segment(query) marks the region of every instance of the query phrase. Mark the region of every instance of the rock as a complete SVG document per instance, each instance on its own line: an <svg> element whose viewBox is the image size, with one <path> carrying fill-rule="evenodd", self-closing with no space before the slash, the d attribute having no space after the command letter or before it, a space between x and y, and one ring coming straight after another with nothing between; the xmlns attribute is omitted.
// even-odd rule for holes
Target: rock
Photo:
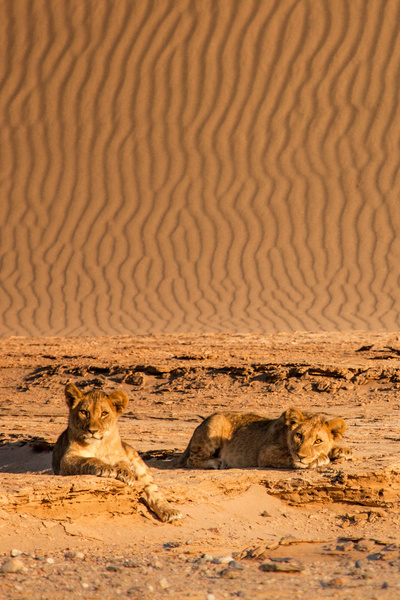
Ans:
<svg viewBox="0 0 400 600"><path fill-rule="evenodd" d="M214 560L213 556L211 554L207 554L207 553L202 555L202 559L206 562L213 562Z"/></svg>
<svg viewBox="0 0 400 600"><path fill-rule="evenodd" d="M83 552L77 551L67 551L64 555L65 558L68 559L84 559L85 556Z"/></svg>
<svg viewBox="0 0 400 600"><path fill-rule="evenodd" d="M362 560L357 560L355 563L355 567L359 569L362 569L366 567L366 563Z"/></svg>
<svg viewBox="0 0 400 600"><path fill-rule="evenodd" d="M16 558L12 558L8 559L3 563L1 567L0 572L5 573L16 573L22 571L24 568L24 564L20 559Z"/></svg>
<svg viewBox="0 0 400 600"><path fill-rule="evenodd" d="M171 541L164 543L163 546L166 549L176 548L181 546L181 543L177 541Z"/></svg>
<svg viewBox="0 0 400 600"><path fill-rule="evenodd" d="M216 600L215 596L214 595L214 594L209 593L208 595L207 593L206 600Z"/></svg>
<svg viewBox="0 0 400 600"><path fill-rule="evenodd" d="M50 564L54 564L55 560L54 562L54 558L50 557L46 559L46 563Z"/></svg>
<svg viewBox="0 0 400 600"><path fill-rule="evenodd" d="M244 566L240 563L234 560L232 560L228 563L228 567L233 570L243 570L244 568Z"/></svg>
<svg viewBox="0 0 400 600"><path fill-rule="evenodd" d="M222 578L231 579L235 579L239 577L240 577L240 575L238 571L228 568L226 568L219 572L219 576Z"/></svg>
<svg viewBox="0 0 400 600"><path fill-rule="evenodd" d="M121 567L117 565L108 565L106 568L107 571L112 572L117 572L121 571Z"/></svg>
<svg viewBox="0 0 400 600"><path fill-rule="evenodd" d="M233 557L231 556L224 556L226 557L222 557L214 558L212 561L213 564L227 564L233 561Z"/></svg>
<svg viewBox="0 0 400 600"><path fill-rule="evenodd" d="M354 545L353 542L349 541L345 541L345 542L338 544L337 543L336 550L343 552L349 551L353 549Z"/></svg>
<svg viewBox="0 0 400 600"><path fill-rule="evenodd" d="M164 578L159 581L160 588L161 587L163 589L167 589L169 586L169 584L166 578Z"/></svg>
<svg viewBox="0 0 400 600"><path fill-rule="evenodd" d="M304 570L304 566L297 561L291 559L287 559L280 562L272 560L264 561L259 567L260 571L273 572L300 572Z"/></svg>
<svg viewBox="0 0 400 600"><path fill-rule="evenodd" d="M23 552L17 549L12 549L10 553L11 557L17 557L23 554Z"/></svg>
<svg viewBox="0 0 400 600"><path fill-rule="evenodd" d="M368 552L372 551L375 547L375 543L373 540L363 539L362 539L355 545L355 549L364 552Z"/></svg>

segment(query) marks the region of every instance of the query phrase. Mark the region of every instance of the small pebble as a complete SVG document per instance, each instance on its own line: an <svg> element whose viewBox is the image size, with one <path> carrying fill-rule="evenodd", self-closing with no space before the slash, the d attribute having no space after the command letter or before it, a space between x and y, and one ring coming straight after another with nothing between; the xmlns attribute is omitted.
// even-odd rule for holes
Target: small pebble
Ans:
<svg viewBox="0 0 400 600"><path fill-rule="evenodd" d="M159 581L160 588L161 587L163 589L167 589L169 586L169 584L166 578L164 578Z"/></svg>
<svg viewBox="0 0 400 600"><path fill-rule="evenodd" d="M180 547L181 545L181 543L177 541L171 541L163 544L163 547L167 549Z"/></svg>
<svg viewBox="0 0 400 600"><path fill-rule="evenodd" d="M214 595L214 594L209 593L208 595L207 593L206 600L216 600L215 596Z"/></svg>
<svg viewBox="0 0 400 600"><path fill-rule="evenodd" d="M202 559L207 562L210 562L214 560L212 555L207 553L202 555Z"/></svg>
<svg viewBox="0 0 400 600"><path fill-rule="evenodd" d="M89 583L83 582L82 581L81 585L83 589L88 589L89 587Z"/></svg>
<svg viewBox="0 0 400 600"><path fill-rule="evenodd" d="M8 559L3 563L1 567L0 572L5 573L16 573L21 571L24 569L24 565L22 561L20 559L16 558L11 558L9 559Z"/></svg>
<svg viewBox="0 0 400 600"><path fill-rule="evenodd" d="M241 576L240 575L236 570L235 570L228 568L226 568L219 572L219 576L222 578L229 579L235 579Z"/></svg>
<svg viewBox="0 0 400 600"><path fill-rule="evenodd" d="M17 549L12 549L10 553L11 555L11 557L15 557L19 556L23 554L23 552Z"/></svg>
<svg viewBox="0 0 400 600"><path fill-rule="evenodd" d="M362 560L357 560L355 563L355 567L361 569L366 567L366 563Z"/></svg>
<svg viewBox="0 0 400 600"><path fill-rule="evenodd" d="M149 592L154 592L154 587L152 585L148 585L147 588Z"/></svg>
<svg viewBox="0 0 400 600"><path fill-rule="evenodd" d="M50 557L46 559L46 562L49 564L54 564L55 560L54 562L54 558Z"/></svg>
<svg viewBox="0 0 400 600"><path fill-rule="evenodd" d="M240 563L234 560L233 560L228 563L228 567L233 570L243 570L244 568L244 566Z"/></svg>
<svg viewBox="0 0 400 600"><path fill-rule="evenodd" d="M226 557L221 557L213 559L212 562L215 564L227 564L233 561L233 557L231 556L224 556Z"/></svg>
<svg viewBox="0 0 400 600"><path fill-rule="evenodd" d="M155 561L153 564L154 568L157 568L158 569L162 568L163 565L162 564L160 561Z"/></svg>

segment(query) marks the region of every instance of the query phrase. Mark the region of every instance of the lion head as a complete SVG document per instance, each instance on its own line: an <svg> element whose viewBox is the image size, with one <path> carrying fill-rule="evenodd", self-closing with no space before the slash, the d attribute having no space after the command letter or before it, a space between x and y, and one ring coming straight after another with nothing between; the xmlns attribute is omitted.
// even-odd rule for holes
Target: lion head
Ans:
<svg viewBox="0 0 400 600"><path fill-rule="evenodd" d="M323 458L328 456L336 441L341 438L346 429L346 422L341 418L335 418L329 421L321 414L302 413L301 411L295 408L290 408L282 415L288 428L288 446L296 468L308 468L319 459L323 459L320 464L324 464Z"/></svg>
<svg viewBox="0 0 400 600"><path fill-rule="evenodd" d="M96 389L92 390L87 393L83 393L74 384L67 384L65 390L66 401L69 408L69 430L71 438L85 444L90 444L103 439L117 431L117 423L118 417L122 414L128 403L128 396L123 392L118 391L107 395L103 391Z"/></svg>

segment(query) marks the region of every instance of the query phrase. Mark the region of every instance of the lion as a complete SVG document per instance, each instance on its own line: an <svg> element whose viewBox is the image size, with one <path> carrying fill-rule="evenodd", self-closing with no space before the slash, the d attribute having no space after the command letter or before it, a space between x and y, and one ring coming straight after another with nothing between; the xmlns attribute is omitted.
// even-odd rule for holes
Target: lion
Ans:
<svg viewBox="0 0 400 600"><path fill-rule="evenodd" d="M120 438L117 421L128 404L128 397L123 391L116 391L108 395L96 388L84 394L74 385L70 383L65 386L65 396L69 411L68 427L59 437L54 448L52 466L55 474L67 475L90 474L102 477L112 477L132 486L136 480L143 484L147 504L162 522L169 522L182 517L181 513L170 506L159 491L147 466L134 449Z"/></svg>
<svg viewBox="0 0 400 600"><path fill-rule="evenodd" d="M215 413L204 420L195 430L185 451L176 461L175 466L182 467L210 469L231 468L260 467L310 469L326 465L331 461L341 458L350 459L352 455L351 449L335 446L336 442L342 437L346 429L346 422L341 418L336 418L329 421L322 414L304 413L296 408L289 408L279 418L270 419L254 414L243 414L231 412Z"/></svg>

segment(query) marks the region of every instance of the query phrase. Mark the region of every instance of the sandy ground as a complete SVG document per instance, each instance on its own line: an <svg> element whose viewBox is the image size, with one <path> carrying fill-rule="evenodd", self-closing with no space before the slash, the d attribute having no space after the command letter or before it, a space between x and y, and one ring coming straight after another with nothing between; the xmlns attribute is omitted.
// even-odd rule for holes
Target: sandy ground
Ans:
<svg viewBox="0 0 400 600"><path fill-rule="evenodd" d="M206 332L251 332L400 329L399 305L400 249L400 176L398 156L400 113L398 75L400 67L399 0L56 0L0 0L0 231L0 335L89 335Z"/></svg>
<svg viewBox="0 0 400 600"><path fill-rule="evenodd" d="M0 481L0 558L3 570L10 565L19 572L0 574L0 598L54 599L72 597L95 598L249 598L376 598L396 598L400 588L400 543L398 510L400 489L400 431L399 426L400 344L398 335L349 333L345 334L291 334L231 336L124 336L108 338L11 338L0 341ZM169 458L183 450L200 419L220 408L277 416L290 405L345 418L349 427L344 440L353 448L355 460L312 471L246 469L242 470L202 471L169 468ZM141 502L141 488L131 489L116 481L88 476L58 478L51 473L51 446L65 426L67 413L62 391L66 381L127 391L131 401L120 421L121 435L142 453L169 500L180 508L185 518L174 524L160 524ZM263 570L280 568L290 572ZM19 553L10 564L6 560Z"/></svg>

